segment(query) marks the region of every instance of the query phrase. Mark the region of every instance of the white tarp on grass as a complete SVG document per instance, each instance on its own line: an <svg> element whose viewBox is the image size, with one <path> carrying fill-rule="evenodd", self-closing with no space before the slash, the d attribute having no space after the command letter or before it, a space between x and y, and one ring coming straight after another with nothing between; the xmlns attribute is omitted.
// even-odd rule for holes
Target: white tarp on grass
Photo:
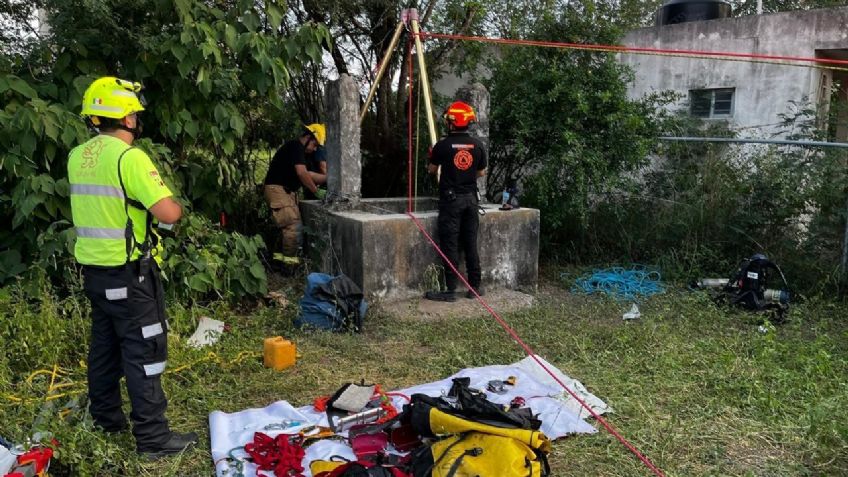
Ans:
<svg viewBox="0 0 848 477"><path fill-rule="evenodd" d="M462 370L449 378L400 390L398 392L407 396L418 393L436 397L448 394L453 378L468 377L472 388L485 390L489 380L504 380L511 375L517 378L515 386L506 386L507 393L500 395L487 391L487 398L493 402L506 405L515 397L523 397L527 404L542 422L541 430L552 440L571 434L596 433L596 429L583 419L591 415L530 357L510 365L496 365ZM212 455L218 477L235 475L234 462L226 458L232 449L235 457L246 457L245 453L240 448L252 440L255 432L262 432L273 437L282 433L295 433L301 429L313 425L328 426L326 414L314 411L311 405L295 408L285 401L279 401L260 409L250 409L232 413L212 412L209 417ZM334 455L355 459L353 452L344 441L326 439L308 446L303 463L306 477L310 477L309 462L318 459L328 459ZM602 401L587 391L580 382L572 379L550 364L539 358L553 373L599 415L611 409ZM245 476L256 476L256 466L245 461L243 471ZM392 396L394 404L400 411L406 402L403 397Z"/></svg>

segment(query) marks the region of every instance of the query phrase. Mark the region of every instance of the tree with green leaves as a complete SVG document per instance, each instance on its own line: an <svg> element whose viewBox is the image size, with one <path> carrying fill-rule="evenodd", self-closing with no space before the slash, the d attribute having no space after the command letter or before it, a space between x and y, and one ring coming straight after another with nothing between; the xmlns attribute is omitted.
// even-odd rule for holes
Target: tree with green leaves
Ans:
<svg viewBox="0 0 848 477"><path fill-rule="evenodd" d="M627 82L632 74L609 53L515 46L500 49L501 59L494 62L490 84L491 100L490 130L491 158L488 191L499 191L510 177L521 179L526 203L543 210L542 218L545 235L553 240L573 239L584 233L593 195L607 187L614 186L621 174L644 165L657 135L655 100L634 101L627 98ZM610 10L588 1L578 5L546 12L535 24L528 39L564 42L614 44L619 40L620 30L610 22L598 19L609 18Z"/></svg>
<svg viewBox="0 0 848 477"><path fill-rule="evenodd" d="M3 2L0 12L3 21L26 32L37 7L50 28L23 38L0 37L0 106L0 221L6 225L0 231L0 282L7 280L34 262L61 271L68 256L66 250L74 235L69 227L68 192L65 168L68 151L90 135L78 115L82 92L95 77L111 75L143 82L150 107L141 117L147 125L141 147L146 149L183 200L195 211L215 218L222 211L241 211L243 223L257 223L251 204L260 203L254 191L258 153L282 140L287 126L293 129L298 120L286 101L287 87L305 66L321 61L322 47L332 42L325 26L308 22L283 34L282 24L289 12L285 2L240 0L197 2L186 0L121 0L110 2L71 0L40 0L32 3ZM204 269L210 260L227 265L226 257L204 257L198 252L196 263ZM245 257L239 267L248 270L259 257ZM194 287L209 291L214 280L210 277L207 285Z"/></svg>

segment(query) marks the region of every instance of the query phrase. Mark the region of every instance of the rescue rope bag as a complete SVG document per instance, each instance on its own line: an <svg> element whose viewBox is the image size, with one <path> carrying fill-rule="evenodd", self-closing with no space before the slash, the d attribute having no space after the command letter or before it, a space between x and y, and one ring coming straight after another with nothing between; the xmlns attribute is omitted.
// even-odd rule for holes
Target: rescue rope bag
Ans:
<svg viewBox="0 0 848 477"><path fill-rule="evenodd" d="M434 398L419 394L414 395L406 410L413 428L423 437L433 439L433 442L416 450L412 456L411 469L413 477L486 477L490 476L511 477L542 477L550 475L547 457L551 449L551 441L538 429L540 423L527 408L507 410L485 399L485 394L468 389L468 378L454 379L454 385L447 398Z"/></svg>

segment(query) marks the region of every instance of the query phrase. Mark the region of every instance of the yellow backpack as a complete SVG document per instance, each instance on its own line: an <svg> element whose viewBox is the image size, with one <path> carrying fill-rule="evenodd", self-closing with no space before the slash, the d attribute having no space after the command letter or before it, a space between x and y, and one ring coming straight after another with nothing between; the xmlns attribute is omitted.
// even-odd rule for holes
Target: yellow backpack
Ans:
<svg viewBox="0 0 848 477"><path fill-rule="evenodd" d="M546 453L534 448L519 440L507 437L477 432L471 432L463 434L454 435L436 442L430 446L430 455L422 458L419 465L413 464L413 477L486 477L490 476L507 477L541 477L549 475L550 470L546 458ZM427 468L432 466L428 473Z"/></svg>
<svg viewBox="0 0 848 477"><path fill-rule="evenodd" d="M424 437L439 439L415 451L411 465L412 476L417 477L543 477L550 475L547 457L551 449L550 440L539 430L524 428L502 420L483 419L476 421L467 416L453 413L438 400L415 394L411 406L411 424Z"/></svg>

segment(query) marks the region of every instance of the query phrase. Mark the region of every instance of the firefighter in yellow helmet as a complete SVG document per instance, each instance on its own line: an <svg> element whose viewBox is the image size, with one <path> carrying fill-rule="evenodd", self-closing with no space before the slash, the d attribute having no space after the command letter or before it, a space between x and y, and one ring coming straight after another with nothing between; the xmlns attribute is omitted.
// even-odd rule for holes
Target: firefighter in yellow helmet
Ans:
<svg viewBox="0 0 848 477"><path fill-rule="evenodd" d="M147 154L132 145L142 132L138 113L144 110L140 84L112 77L103 77L94 81L83 95L82 115L99 134L70 152L68 164L72 214L77 237L73 255L83 267L85 292L92 306L91 340L88 358L88 381L89 409L96 425L106 432L122 432L130 427L122 409L120 378L124 375L131 404L130 418L138 452L149 458L157 458L179 452L198 441L195 433L179 434L171 431L165 416L167 402L160 380L166 365L168 326L158 265L152 257L156 244L155 221L167 229L180 219L182 211Z"/></svg>
<svg viewBox="0 0 848 477"><path fill-rule="evenodd" d="M312 172L308 169L307 156L316 152L319 146L323 146L326 138L326 130L323 124L315 123L304 127L298 138L286 142L273 157L264 181L264 197L271 210L272 219L281 232L282 244L282 255L274 254L283 261L284 271L292 272L300 263L299 253L302 237L302 226L297 193L303 187L319 199L323 199L327 192L317 186L326 181L326 173Z"/></svg>

